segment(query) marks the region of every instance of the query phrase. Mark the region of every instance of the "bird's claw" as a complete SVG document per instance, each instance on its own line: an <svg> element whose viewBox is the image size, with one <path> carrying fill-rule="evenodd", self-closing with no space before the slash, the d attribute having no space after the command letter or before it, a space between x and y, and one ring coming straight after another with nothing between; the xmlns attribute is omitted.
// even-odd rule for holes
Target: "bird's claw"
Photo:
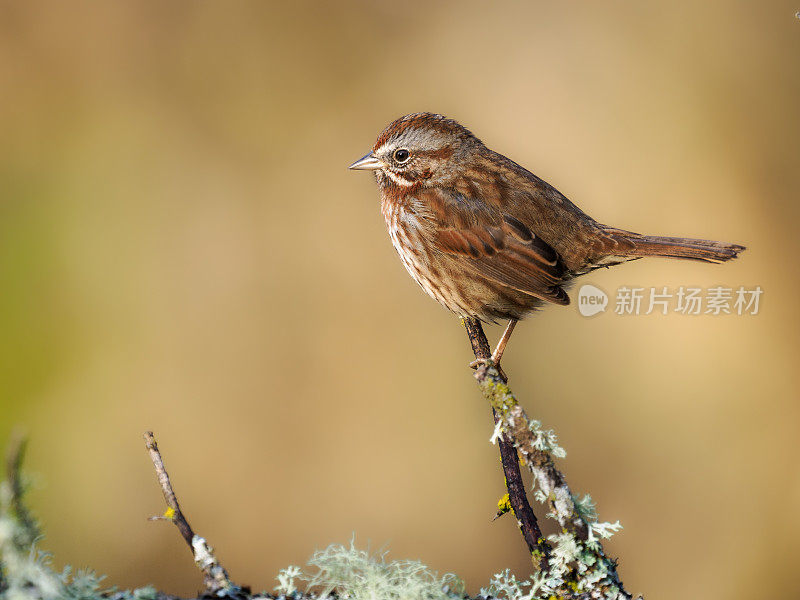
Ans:
<svg viewBox="0 0 800 600"><path fill-rule="evenodd" d="M476 370L479 366L486 365L490 362L490 359L476 359L469 363L469 365L468 365L471 369Z"/></svg>
<svg viewBox="0 0 800 600"><path fill-rule="evenodd" d="M503 379L508 379L500 365L496 363L493 359L489 358L479 358L469 363L469 367L474 370L477 370L480 366L487 367L494 367L498 372Z"/></svg>

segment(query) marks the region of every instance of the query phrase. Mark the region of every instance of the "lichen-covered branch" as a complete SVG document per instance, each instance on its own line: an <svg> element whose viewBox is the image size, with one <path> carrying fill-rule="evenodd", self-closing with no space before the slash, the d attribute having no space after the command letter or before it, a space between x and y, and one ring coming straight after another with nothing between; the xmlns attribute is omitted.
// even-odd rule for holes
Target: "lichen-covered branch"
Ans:
<svg viewBox="0 0 800 600"><path fill-rule="evenodd" d="M172 486L156 441L152 432L148 431L144 435L145 443L154 466L161 489L168 507L164 515L152 519L163 519L172 521L176 526L187 543L193 554L195 562L204 574L204 583L209 594L219 597L242 597L242 589L230 580L227 572L216 557L213 548L207 544L205 539L195 534L182 512Z"/></svg>
<svg viewBox="0 0 800 600"><path fill-rule="evenodd" d="M552 595L564 598L600 598L618 600L630 600L631 596L624 588L616 570L616 561L606 556L601 541L620 529L619 523L599 523L591 498L587 495L580 500L573 495L562 472L555 466L554 459L565 455L552 431L543 429L538 421L529 418L511 391L504 376L489 358L479 357L483 360L477 367L475 375L481 390L491 406L497 419L492 441L512 440L518 454L533 476L535 484L535 498L550 508L547 516L558 522L562 532L548 537L552 550L547 564L528 582L530 598L547 598ZM518 581L507 572L497 576L494 583L496 590L520 590ZM467 327L471 339L485 337L480 323L472 322Z"/></svg>
<svg viewBox="0 0 800 600"><path fill-rule="evenodd" d="M546 569L551 547L543 535L536 517L528 500L519 465L517 450L513 441L508 435L503 435L497 440L501 458L501 463L508 492L508 503L517 521L519 529L531 555L533 564L536 569ZM491 350L479 320L473 319L465 319L464 323L471 343L476 360L483 361L490 359L491 355ZM493 407L493 416L496 424L500 417ZM505 378L503 372L499 371L501 377Z"/></svg>

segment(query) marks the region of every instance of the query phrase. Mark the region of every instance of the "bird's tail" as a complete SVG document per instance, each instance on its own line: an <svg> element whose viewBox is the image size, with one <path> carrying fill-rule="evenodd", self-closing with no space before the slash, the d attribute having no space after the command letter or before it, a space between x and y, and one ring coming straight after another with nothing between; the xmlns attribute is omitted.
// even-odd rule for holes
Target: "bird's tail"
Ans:
<svg viewBox="0 0 800 600"><path fill-rule="evenodd" d="M622 249L621 255L631 257L643 257L648 256L669 257L717 263L723 262L736 258L738 254L746 249L744 246L725 242L689 238L649 236L607 227L604 231L620 244L617 250Z"/></svg>

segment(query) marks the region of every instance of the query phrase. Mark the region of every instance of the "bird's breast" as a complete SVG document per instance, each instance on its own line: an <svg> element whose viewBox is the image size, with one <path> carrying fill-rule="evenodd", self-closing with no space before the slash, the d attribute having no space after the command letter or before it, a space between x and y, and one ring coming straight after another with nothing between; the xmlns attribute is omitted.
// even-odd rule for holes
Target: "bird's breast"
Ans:
<svg viewBox="0 0 800 600"><path fill-rule="evenodd" d="M397 202L392 199L384 198L382 202L381 208L392 243L404 264L414 278L418 280L422 277L425 266L431 259L431 251L430 244L426 241L424 218L414 210L412 203L408 202Z"/></svg>
<svg viewBox="0 0 800 600"><path fill-rule="evenodd" d="M423 206L421 210L413 200L406 202L396 202L384 197L382 203L382 211L393 246L410 275L426 293L448 309L462 316L475 316L480 308L480 301L475 297L486 290L471 290L471 282L454 276L454 260L439 250L430 237L431 224L426 217Z"/></svg>

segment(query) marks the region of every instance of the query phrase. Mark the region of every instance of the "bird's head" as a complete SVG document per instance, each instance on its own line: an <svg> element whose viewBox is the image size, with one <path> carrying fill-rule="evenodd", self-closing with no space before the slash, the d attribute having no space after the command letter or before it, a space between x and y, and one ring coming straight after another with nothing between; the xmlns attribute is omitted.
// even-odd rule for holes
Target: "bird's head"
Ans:
<svg viewBox="0 0 800 600"><path fill-rule="evenodd" d="M396 185L402 187L444 185L458 176L456 166L465 162L471 152L482 144L471 132L454 120L432 113L415 113L400 118L388 125L378 138L370 153L350 165L350 169L375 170L380 186Z"/></svg>

